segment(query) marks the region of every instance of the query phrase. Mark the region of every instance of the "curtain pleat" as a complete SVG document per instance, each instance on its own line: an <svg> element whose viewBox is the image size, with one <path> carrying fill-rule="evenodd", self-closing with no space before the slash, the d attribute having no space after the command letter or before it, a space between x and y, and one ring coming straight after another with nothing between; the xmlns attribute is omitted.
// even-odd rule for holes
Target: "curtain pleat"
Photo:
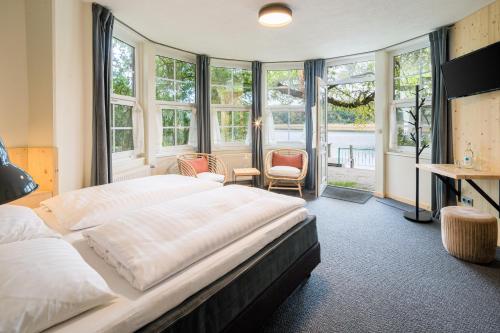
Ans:
<svg viewBox="0 0 500 333"><path fill-rule="evenodd" d="M211 143L210 108L210 58L205 55L197 55L196 80L196 91L197 113L197 125L198 153L211 153Z"/></svg>
<svg viewBox="0 0 500 333"><path fill-rule="evenodd" d="M262 135L262 88L261 84L262 66L261 62L255 61L252 64L252 107L251 122L252 136L251 140L252 148L252 167L253 167L261 171L261 175L255 177L255 186L260 187L264 187L264 171Z"/></svg>
<svg viewBox="0 0 500 333"><path fill-rule="evenodd" d="M114 18L113 14L106 8L98 4L92 3L93 21L93 121L92 129L93 133L92 158L91 181L92 185L97 185L106 184L112 182L112 153L111 130L111 108L110 97L111 91L112 41Z"/></svg>
<svg viewBox="0 0 500 333"><path fill-rule="evenodd" d="M441 71L441 65L448 61L449 50L448 37L448 27L443 27L429 34L431 55L432 71L432 132L431 163L443 163L450 164L454 163L453 154L452 119L451 108L447 99L443 77ZM439 218L440 209L445 206L452 205L456 205L456 197L446 185L433 175L432 178L432 191L431 206L434 218ZM454 181L450 179L448 184L454 187Z"/></svg>
<svg viewBox="0 0 500 333"><path fill-rule="evenodd" d="M305 188L308 190L315 190L315 181L316 173L315 169L316 163L316 153L314 148L313 150L313 119L312 108L315 104L316 92L316 77L323 78L325 65L325 59L317 59L313 60L308 60L304 62L305 93L305 115L306 143L306 150L309 156L308 171L305 182Z"/></svg>

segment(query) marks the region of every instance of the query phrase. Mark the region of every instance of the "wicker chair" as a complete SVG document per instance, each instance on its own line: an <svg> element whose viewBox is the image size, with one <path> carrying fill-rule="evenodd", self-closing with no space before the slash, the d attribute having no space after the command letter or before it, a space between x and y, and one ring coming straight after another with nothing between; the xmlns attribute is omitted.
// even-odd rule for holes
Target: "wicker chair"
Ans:
<svg viewBox="0 0 500 333"><path fill-rule="evenodd" d="M299 191L300 196L302 197L302 184L305 177L307 173L308 165L308 155L306 151L298 149L278 149L269 151L266 155L264 166L264 170L265 176L269 179L269 183L268 190L270 191L273 189L290 190L294 190ZM274 176L269 174L269 170L273 167L272 163L273 157L273 153L277 153L281 155L286 155L291 156L299 154L302 154L302 167L298 176L294 177Z"/></svg>
<svg viewBox="0 0 500 333"><path fill-rule="evenodd" d="M178 167L181 175L194 177L202 179L208 179L220 182L224 184L228 180L227 173L227 169L225 165L221 159L212 154L198 153L190 153L177 156ZM187 161L199 158L206 158L208 161L208 172L215 176L219 176L218 180L210 179L212 177L199 177L194 167Z"/></svg>

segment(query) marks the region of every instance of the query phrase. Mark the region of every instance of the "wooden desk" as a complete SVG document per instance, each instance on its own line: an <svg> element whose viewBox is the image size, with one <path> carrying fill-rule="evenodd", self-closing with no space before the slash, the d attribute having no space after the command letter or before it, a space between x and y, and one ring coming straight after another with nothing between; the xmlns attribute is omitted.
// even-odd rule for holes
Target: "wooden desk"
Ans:
<svg viewBox="0 0 500 333"><path fill-rule="evenodd" d="M430 172L438 177L446 186L450 186L446 179L447 177L458 181L458 188L450 187L450 188L458 197L461 201L461 180L465 180L486 200L500 213L500 202L497 203L473 181L474 179L491 180L499 180L499 189L500 187L500 170L486 171L482 171L460 167L462 168L459 168L452 164L417 164L416 167L422 170ZM499 201L500 199L500 188L499 190Z"/></svg>
<svg viewBox="0 0 500 333"><path fill-rule="evenodd" d="M237 177L248 176L252 176L252 184L254 180L253 177L254 176L258 176L261 174L259 170L255 168L234 168L233 171L233 176L234 174L233 181L235 184L237 180Z"/></svg>

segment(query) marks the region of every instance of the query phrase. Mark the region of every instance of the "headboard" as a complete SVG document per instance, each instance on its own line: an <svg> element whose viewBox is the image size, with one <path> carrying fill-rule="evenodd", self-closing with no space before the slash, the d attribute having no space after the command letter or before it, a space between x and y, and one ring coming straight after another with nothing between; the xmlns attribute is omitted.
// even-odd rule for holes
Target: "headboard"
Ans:
<svg viewBox="0 0 500 333"><path fill-rule="evenodd" d="M26 206L35 208L39 206L39 202L58 194L58 169L57 148L53 147L19 147L17 148L7 148L10 160L14 164L24 170L33 177L34 181L39 185L38 189L30 195L12 202L14 204Z"/></svg>

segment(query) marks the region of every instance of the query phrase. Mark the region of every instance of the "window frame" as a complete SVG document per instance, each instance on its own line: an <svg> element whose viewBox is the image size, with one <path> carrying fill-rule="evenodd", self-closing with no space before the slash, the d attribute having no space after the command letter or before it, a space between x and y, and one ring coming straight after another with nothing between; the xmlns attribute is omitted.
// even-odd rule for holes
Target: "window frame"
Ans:
<svg viewBox="0 0 500 333"><path fill-rule="evenodd" d="M267 72L274 70L300 70L304 71L304 62L285 62L283 63L267 63L262 65L261 86L263 87L261 104L263 109L262 115L263 119L267 119L274 112L302 112L305 114L306 103L304 95L304 105L293 105L283 106L285 105L272 106L268 105L267 100L268 91L267 82ZM280 142L270 143L269 140L270 129L266 123L266 121L263 121L264 138L263 143L264 149L270 149L287 147L298 148L305 148L306 144L305 139L303 142L297 141ZM288 117L288 126L290 126L290 114ZM304 138L305 136L305 125L304 127Z"/></svg>
<svg viewBox="0 0 500 333"><path fill-rule="evenodd" d="M162 132L157 134L159 137L158 141L159 145L157 148L156 156L159 157L175 155L180 153L191 152L197 149L196 145L192 145L188 144L184 145L169 146L167 147L163 146L163 120L162 109L176 109L191 110L191 121L196 121L197 113L196 100L196 90L195 92L195 101L192 103L188 103L173 101L156 100L156 83L157 79L156 74L156 56L167 57L179 61L187 62L195 65L195 79L194 84L196 89L196 83L198 78L196 76L196 55L191 54L159 45L155 46L153 58L153 91L156 114L160 119L162 126Z"/></svg>
<svg viewBox="0 0 500 333"><path fill-rule="evenodd" d="M393 131L397 131L397 121L396 108L415 107L415 99L408 99L394 100L394 58L399 55L419 50L425 48L430 48L430 42L426 39L420 39L414 42L409 43L402 47L390 50L389 55L389 97L389 103L390 107L389 112L389 130L390 128L389 136L391 144L389 146L389 152L406 154L411 156L415 156L415 147L411 146L400 146L394 143L397 138L393 139L394 134ZM426 99L423 105L425 107L431 107L431 117L432 115L432 95ZM431 154L431 147L429 146L428 148L424 149L421 156L425 158L429 158ZM394 124L390 123L395 120Z"/></svg>
<svg viewBox="0 0 500 333"><path fill-rule="evenodd" d="M214 122L215 117L217 117L217 112L248 112L249 122L251 122L251 117L252 105L247 106L239 105L217 104L211 104L212 98L212 81L210 76L210 87L209 91L210 107L210 111L212 120L211 129L212 143L214 150L218 151L225 150L238 150L249 151L251 148L251 141L248 145L244 142L234 142L216 143L214 139L216 136ZM211 59L210 67L221 67L231 69L249 70L252 75L252 67L251 62L237 61L232 61L220 59ZM226 127L234 128L239 126L222 126L219 123L219 128Z"/></svg>
<svg viewBox="0 0 500 333"><path fill-rule="evenodd" d="M111 113L111 124L113 126L114 112L114 105L132 106L134 109L140 98L142 83L140 79L142 73L140 65L142 61L141 46L137 38L135 38L127 31L118 26L114 29L112 38L114 38L134 48L134 88L133 86L134 96L128 96L116 94L113 92L112 77L111 80L110 95ZM132 150L112 153L112 160L119 162L141 157L136 154L135 146ZM114 143L113 136L114 138L114 127L111 125L112 144ZM133 136L135 130L132 122L132 126Z"/></svg>

